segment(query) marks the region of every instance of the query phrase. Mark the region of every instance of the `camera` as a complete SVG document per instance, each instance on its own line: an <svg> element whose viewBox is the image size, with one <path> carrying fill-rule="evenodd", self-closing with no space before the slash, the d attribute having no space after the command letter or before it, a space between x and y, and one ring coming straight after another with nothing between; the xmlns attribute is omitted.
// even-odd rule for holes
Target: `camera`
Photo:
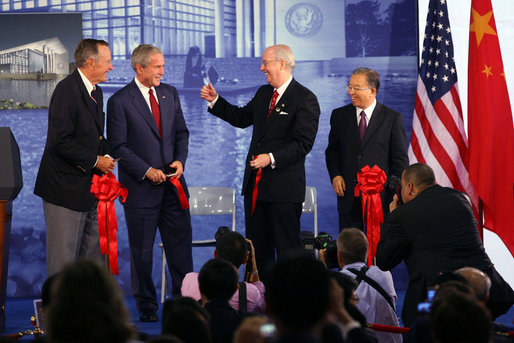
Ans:
<svg viewBox="0 0 514 343"><path fill-rule="evenodd" d="M324 232L320 232L315 240L315 248L319 250L326 249L326 259L325 263L326 263L328 269L339 268L339 265L337 255L337 243L328 233Z"/></svg>
<svg viewBox="0 0 514 343"><path fill-rule="evenodd" d="M391 175L384 186L390 193L395 194L397 195L398 199L398 204L400 205L402 204L401 189L401 179L394 175Z"/></svg>
<svg viewBox="0 0 514 343"><path fill-rule="evenodd" d="M435 288L429 288L427 291L427 301L425 302L418 303L417 308L418 313L421 314L429 314L431 310L432 304L432 303L436 290Z"/></svg>

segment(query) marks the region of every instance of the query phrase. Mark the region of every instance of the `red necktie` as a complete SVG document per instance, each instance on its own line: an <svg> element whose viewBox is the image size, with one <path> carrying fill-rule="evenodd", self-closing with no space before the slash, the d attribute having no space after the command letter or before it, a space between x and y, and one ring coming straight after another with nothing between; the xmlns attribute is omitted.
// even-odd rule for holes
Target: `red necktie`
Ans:
<svg viewBox="0 0 514 343"><path fill-rule="evenodd" d="M150 102L152 113L158 129L160 135L162 135L161 129L161 125L160 112L159 106L154 96L153 95L153 91L151 88L149 91L150 98Z"/></svg>
<svg viewBox="0 0 514 343"><path fill-rule="evenodd" d="M278 92L275 90L274 90L271 101L269 109L267 114L266 119L268 119L268 118L276 104L276 101L278 97Z"/></svg>
<svg viewBox="0 0 514 343"><path fill-rule="evenodd" d="M252 202L251 215L253 215L257 199L259 183L262 175L262 170L260 167L257 171L256 176L255 183L252 194ZM276 104L276 101L278 97L278 91L274 90L271 101L269 109L266 118L267 120L268 118ZM256 155L255 158L257 157Z"/></svg>

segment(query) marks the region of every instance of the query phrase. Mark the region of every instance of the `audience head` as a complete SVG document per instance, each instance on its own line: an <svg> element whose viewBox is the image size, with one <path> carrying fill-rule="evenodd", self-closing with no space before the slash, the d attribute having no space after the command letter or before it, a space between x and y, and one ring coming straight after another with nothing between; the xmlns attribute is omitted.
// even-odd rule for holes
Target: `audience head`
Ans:
<svg viewBox="0 0 514 343"><path fill-rule="evenodd" d="M478 300L484 303L486 303L489 298L489 293L491 286L491 281L489 277L484 273L478 269L471 267L465 267L456 271L456 273L462 276L467 280L474 291Z"/></svg>
<svg viewBox="0 0 514 343"><path fill-rule="evenodd" d="M303 254L286 258L278 262L274 267L272 271L266 293L268 309L271 317L275 323L278 331L310 331L323 319L329 308L329 297L330 283L327 269L322 262L316 260L311 256L307 256Z"/></svg>
<svg viewBox="0 0 514 343"><path fill-rule="evenodd" d="M216 299L230 300L230 299L237 290L239 285L238 281L239 277L238 273L234 265L227 261L220 259L211 259L204 264L199 273L198 278L200 292L204 300L208 301Z"/></svg>
<svg viewBox="0 0 514 343"><path fill-rule="evenodd" d="M346 228L342 230L337 239L338 261L341 268L346 265L358 262L365 262L367 257L368 249L368 241L366 237L362 231L355 228Z"/></svg>
<svg viewBox="0 0 514 343"><path fill-rule="evenodd" d="M101 342L118 343L126 342L133 337L133 328L130 323L128 312L125 306L121 291L117 283L109 273L106 268L94 261L83 260L69 265L60 273L52 286L51 299L46 318L47 322L47 333L50 341L55 343L64 342Z"/></svg>
<svg viewBox="0 0 514 343"><path fill-rule="evenodd" d="M483 304L479 302L473 294L462 292L456 289L449 291L452 283L459 284L452 281L441 286L436 293L431 311L430 318L433 338L436 343L453 343L457 342L476 343L488 343L491 341L492 331L490 314Z"/></svg>
<svg viewBox="0 0 514 343"><path fill-rule="evenodd" d="M160 335L155 337L154 337L147 341L149 343L186 343L177 337L173 335Z"/></svg>
<svg viewBox="0 0 514 343"><path fill-rule="evenodd" d="M329 271L329 276L336 281L343 290L343 305L346 310L350 315L354 319L364 326L366 325L367 321L363 314L358 310L356 306L359 301L359 299L356 293L356 290L358 286L357 281L352 277L346 274L340 272L334 271Z"/></svg>
<svg viewBox="0 0 514 343"><path fill-rule="evenodd" d="M248 256L248 243L244 237L240 233L229 230L220 235L216 242L216 249L214 253L215 258L220 258L227 261L231 263L238 269L242 264L247 262Z"/></svg>
<svg viewBox="0 0 514 343"><path fill-rule="evenodd" d="M423 163L416 163L407 167L404 171L402 175L401 184L402 187L401 192L402 201L405 203L413 199L420 193L426 189L436 184L435 175L431 167Z"/></svg>
<svg viewBox="0 0 514 343"><path fill-rule="evenodd" d="M171 299L165 302L163 307L162 330L162 334L167 335L173 335L181 339L184 343L211 342L211 336L208 321L208 315L204 308L198 302L191 298L185 297Z"/></svg>
<svg viewBox="0 0 514 343"><path fill-rule="evenodd" d="M256 316L245 317L237 329L234 335L234 343L262 343L266 342L267 337L263 335L261 331L261 327L267 324L269 320L266 316L258 315L254 315Z"/></svg>

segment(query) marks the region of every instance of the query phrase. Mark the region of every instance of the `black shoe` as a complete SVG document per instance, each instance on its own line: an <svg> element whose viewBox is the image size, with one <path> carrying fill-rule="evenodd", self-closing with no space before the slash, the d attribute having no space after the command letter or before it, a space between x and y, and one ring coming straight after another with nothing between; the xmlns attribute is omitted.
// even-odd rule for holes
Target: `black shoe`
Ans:
<svg viewBox="0 0 514 343"><path fill-rule="evenodd" d="M140 322L156 322L159 320L158 317L155 312L144 312L140 314L140 319L139 317Z"/></svg>

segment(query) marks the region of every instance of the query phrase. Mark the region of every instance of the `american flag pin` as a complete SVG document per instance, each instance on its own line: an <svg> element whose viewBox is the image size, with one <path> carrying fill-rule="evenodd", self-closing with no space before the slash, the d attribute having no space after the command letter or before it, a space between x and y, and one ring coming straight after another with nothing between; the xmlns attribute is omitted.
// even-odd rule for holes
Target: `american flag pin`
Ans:
<svg viewBox="0 0 514 343"><path fill-rule="evenodd" d="M167 97L163 96L162 96L163 99Z"/></svg>

